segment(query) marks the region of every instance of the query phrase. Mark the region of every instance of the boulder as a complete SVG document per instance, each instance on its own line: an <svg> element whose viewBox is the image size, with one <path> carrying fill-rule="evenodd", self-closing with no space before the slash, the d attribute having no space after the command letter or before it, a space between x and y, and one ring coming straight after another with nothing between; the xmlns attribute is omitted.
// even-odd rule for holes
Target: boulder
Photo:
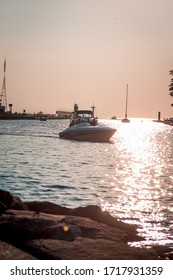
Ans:
<svg viewBox="0 0 173 280"><path fill-rule="evenodd" d="M48 239L34 240L28 241L27 244L28 252L37 252L37 258L42 259L46 258L47 259L54 259L54 260L58 259L67 260L128 260L157 260L158 258L157 251L152 249L132 248L126 244L109 240L103 239L95 239L79 237L72 242L68 242L63 240L52 240Z"/></svg>
<svg viewBox="0 0 173 280"><path fill-rule="evenodd" d="M10 209L23 210L27 210L25 211L29 210L28 206L25 204L27 203L25 203L17 196L13 196L13 200L10 206Z"/></svg>
<svg viewBox="0 0 173 280"><path fill-rule="evenodd" d="M25 210L29 210L28 206L17 196L13 196L9 191L1 190L0 188L0 214L5 213L6 210L10 209Z"/></svg>
<svg viewBox="0 0 173 280"><path fill-rule="evenodd" d="M78 226L67 223L61 223L51 219L46 219L34 217L33 218L27 217L8 215L4 215L0 217L0 239L16 245L20 242L23 242L28 240L44 238L45 239L62 239L72 241L80 234L80 230Z"/></svg>
<svg viewBox="0 0 173 280"><path fill-rule="evenodd" d="M0 260L36 260L36 258L30 254L26 253L26 252L19 249L5 242L0 241Z"/></svg>
<svg viewBox="0 0 173 280"><path fill-rule="evenodd" d="M0 188L0 215L4 213L10 206L11 205L13 200L13 196L11 195L9 191L1 190Z"/></svg>
<svg viewBox="0 0 173 280"><path fill-rule="evenodd" d="M45 213L52 214L63 215L67 213L70 209L70 208L60 206L54 203L49 202L45 201L40 202L38 201L32 201L30 202L25 202L25 204L28 208L31 211L35 211L37 213Z"/></svg>
<svg viewBox="0 0 173 280"><path fill-rule="evenodd" d="M6 212L7 208L7 207L4 203L0 202L0 215Z"/></svg>
<svg viewBox="0 0 173 280"><path fill-rule="evenodd" d="M99 206L90 205L85 207L79 207L71 210L66 214L69 215L83 217L87 217L91 219L100 223L106 224L106 225L117 228L125 232L126 232L128 241L140 241L145 239L137 235L137 231L136 230L133 226L122 222L117 220L117 219L110 215L107 211L103 211Z"/></svg>
<svg viewBox="0 0 173 280"><path fill-rule="evenodd" d="M134 227L130 225L117 220L117 219L113 217L106 211L102 211L102 210L99 206L91 205L83 207L78 207L73 209L65 207L60 206L50 202L44 202L34 201L32 202L25 202L30 211L34 211L37 213L41 213L39 212L45 213L61 215L66 215L82 217L86 217L98 222L101 223L105 224L109 226L118 228L123 231L127 232L127 240L130 241L140 241L145 239L137 235L137 231Z"/></svg>
<svg viewBox="0 0 173 280"><path fill-rule="evenodd" d="M83 217L71 216L66 216L60 221L66 223L70 223L79 227L81 232L80 236L84 238L99 239L111 240L117 242L122 242L126 243L127 239L128 239L128 235L126 232L114 227L111 227L101 223L99 223L88 218Z"/></svg>
<svg viewBox="0 0 173 280"><path fill-rule="evenodd" d="M29 202L23 202L18 196L13 196L7 191L0 190L0 259L43 259L56 260L60 259L69 260L90 260L94 259L103 260L144 260L167 259L172 259L172 249L162 246L156 246L152 248L137 248L129 246L128 242L143 240L138 234L137 230L132 226L122 222L111 216L107 211L103 211L99 206L92 205L84 207L78 207L73 209L60 206L50 202L41 202L37 201Z"/></svg>

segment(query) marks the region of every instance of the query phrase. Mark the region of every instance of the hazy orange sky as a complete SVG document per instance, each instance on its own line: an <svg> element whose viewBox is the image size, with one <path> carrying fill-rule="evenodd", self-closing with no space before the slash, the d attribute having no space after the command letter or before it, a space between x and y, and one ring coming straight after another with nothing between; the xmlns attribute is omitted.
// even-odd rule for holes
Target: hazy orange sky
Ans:
<svg viewBox="0 0 173 280"><path fill-rule="evenodd" d="M72 110L74 103L78 103L80 108L88 108L94 103L97 108L98 117L124 116L126 84L129 84L129 94L128 117L142 117L157 118L157 112L161 111L161 118L173 116L173 108L170 106L173 100L169 95L168 87L170 82L169 70L173 69L173 0L167 0L0 0L0 81L3 82L3 65L5 56L7 60L6 74L7 92L7 103L13 103L13 110L21 113L24 108L28 112L37 112L41 110L46 113L54 113L58 109Z"/></svg>

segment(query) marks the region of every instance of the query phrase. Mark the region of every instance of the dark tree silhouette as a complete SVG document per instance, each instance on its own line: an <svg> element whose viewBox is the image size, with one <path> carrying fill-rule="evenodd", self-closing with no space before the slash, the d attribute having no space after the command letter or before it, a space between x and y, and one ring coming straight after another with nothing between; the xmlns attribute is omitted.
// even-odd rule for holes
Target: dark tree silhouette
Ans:
<svg viewBox="0 0 173 280"><path fill-rule="evenodd" d="M170 70L169 73L172 77L169 85L169 92L170 96L172 96L173 98L173 70ZM173 104L170 105L173 106Z"/></svg>

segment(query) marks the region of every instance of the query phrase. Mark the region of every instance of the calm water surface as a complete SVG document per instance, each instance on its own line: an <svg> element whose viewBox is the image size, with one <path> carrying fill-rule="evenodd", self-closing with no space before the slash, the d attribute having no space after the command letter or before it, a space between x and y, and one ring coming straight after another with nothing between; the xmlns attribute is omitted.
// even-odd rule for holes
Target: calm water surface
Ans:
<svg viewBox="0 0 173 280"><path fill-rule="evenodd" d="M146 238L145 245L156 244L167 244L173 246L173 127L146 120L133 119L128 125L116 120L101 120L99 121L117 129L111 143L98 143L78 142L60 139L57 134L68 126L68 120L50 120L43 122L36 120L0 120L0 187L17 195L23 200L45 200L69 207L75 207L93 204L98 205L123 221L136 225L140 235Z"/></svg>

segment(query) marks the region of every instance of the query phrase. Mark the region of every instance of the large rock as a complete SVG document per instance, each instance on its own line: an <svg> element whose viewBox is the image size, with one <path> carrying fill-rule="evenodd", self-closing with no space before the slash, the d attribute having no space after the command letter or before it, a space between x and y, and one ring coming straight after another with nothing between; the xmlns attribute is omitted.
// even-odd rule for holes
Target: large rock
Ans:
<svg viewBox="0 0 173 280"><path fill-rule="evenodd" d="M150 249L130 247L127 242L138 241L144 238L139 237L137 231L133 226L124 223L111 216L108 212L102 210L100 207L91 205L89 206L72 209L64 207L48 202L24 202L17 197L12 195L8 192L0 190L0 252L0 258L5 259L14 259L16 254L16 259L34 258L41 259L63 259L74 260L79 259L83 260L88 259L130 259L134 260L139 259L172 259L173 254L170 249L162 246L154 247Z"/></svg>
<svg viewBox="0 0 173 280"><path fill-rule="evenodd" d="M158 259L157 251L149 249L132 248L126 244L109 240L101 239L96 239L77 237L73 242L69 242L61 240L34 240L27 242L28 250L30 252L37 252L37 257L44 259L44 256L46 256L46 259L52 259L75 260L134 260L154 260Z"/></svg>
<svg viewBox="0 0 173 280"><path fill-rule="evenodd" d="M67 214L69 215L83 217L87 217L91 219L100 223L106 224L106 225L117 228L127 233L127 241L137 241L144 240L143 238L137 235L137 233L136 229L132 226L130 225L117 220L117 219L111 216L107 211L103 211L99 206L89 205L90 206L83 207L79 207L75 209L70 210Z"/></svg>
<svg viewBox="0 0 173 280"><path fill-rule="evenodd" d="M19 242L23 242L27 240L38 239L42 238L47 239L61 239L65 240L72 241L80 234L80 230L78 226L63 222L61 223L51 219L45 219L37 217L27 217L8 215L4 215L0 217L0 239L10 242L14 244L18 244Z"/></svg>
<svg viewBox="0 0 173 280"><path fill-rule="evenodd" d="M130 242L131 241L138 241L143 240L145 239L137 235L137 231L134 227L130 225L117 220L117 219L113 217L106 211L102 211L102 209L98 206L91 205L83 207L80 207L72 209L65 207L60 206L53 203L47 202L42 202L34 201L32 202L27 202L25 203L29 209L30 211L34 211L37 213L45 213L61 215L66 215L82 217L86 217L98 222L101 223L105 224L112 227L115 227L125 232L126 232L127 239L126 240Z"/></svg>
<svg viewBox="0 0 173 280"><path fill-rule="evenodd" d="M36 260L36 258L30 254L27 253L9 244L5 242L0 241L0 260Z"/></svg>
<svg viewBox="0 0 173 280"><path fill-rule="evenodd" d="M13 196L13 200L10 206L10 209L23 210L27 210L25 211L29 210L29 207L25 204L27 203L25 203L17 196Z"/></svg>
<svg viewBox="0 0 173 280"><path fill-rule="evenodd" d="M25 210L29 210L28 206L17 196L12 196L10 192L9 191L1 190L0 191L0 214L5 213L6 210L10 209Z"/></svg>
<svg viewBox="0 0 173 280"><path fill-rule="evenodd" d="M2 213L3 213L8 209L26 210L34 211L36 214L43 213L62 215L66 215L82 217L86 217L98 222L101 223L105 224L109 226L117 228L125 232L126 232L126 241L139 241L144 239L138 235L136 230L133 226L124 223L111 216L107 211L102 211L102 210L99 206L89 205L91 206L82 207L78 207L73 209L65 207L60 206L54 203L43 201L45 202L34 201L28 202L24 202L20 200L21 199L13 195L11 203L6 207L0 205L0 208L2 208Z"/></svg>
<svg viewBox="0 0 173 280"><path fill-rule="evenodd" d="M4 213L10 206L11 205L13 200L13 196L9 193L11 192L5 191L0 189L0 215Z"/></svg>
<svg viewBox="0 0 173 280"><path fill-rule="evenodd" d="M101 239L110 240L118 242L122 242L126 243L126 242L128 238L128 233L117 228L105 225L106 224L99 223L88 218L83 217L71 216L66 216L60 221L66 223L70 223L79 227L81 232L80 236L86 238L97 239Z"/></svg>
<svg viewBox="0 0 173 280"><path fill-rule="evenodd" d="M67 213L70 209L70 208L60 206L54 203L49 202L45 201L40 201L42 202L36 201L33 201L29 202L25 202L25 204L28 208L31 211L35 211L37 213L45 213L52 214L63 215Z"/></svg>

